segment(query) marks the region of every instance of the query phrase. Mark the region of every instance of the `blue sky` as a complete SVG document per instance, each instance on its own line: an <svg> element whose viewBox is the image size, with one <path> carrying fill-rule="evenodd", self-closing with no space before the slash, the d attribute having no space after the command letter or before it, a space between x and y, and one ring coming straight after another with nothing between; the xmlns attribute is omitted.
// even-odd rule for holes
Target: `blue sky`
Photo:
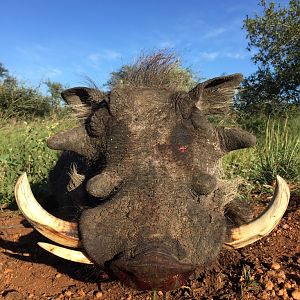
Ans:
<svg viewBox="0 0 300 300"><path fill-rule="evenodd" d="M238 72L248 75L256 69L250 59L251 55L246 49L247 43L245 31L241 29L246 15L252 16L261 10L256 0L239 1L235 0L195 0L175 1L165 0L138 1L54 0L11 0L0 2L0 31L1 35L0 60L9 70L11 74L23 80L29 85L35 86L44 80L58 81L69 87L83 85L87 75L101 87L109 78L111 72L120 68L123 64L130 63L143 51L149 51L164 48L171 48L179 54L185 67L189 67L202 78L206 78ZM281 5L288 2L281 0Z"/></svg>

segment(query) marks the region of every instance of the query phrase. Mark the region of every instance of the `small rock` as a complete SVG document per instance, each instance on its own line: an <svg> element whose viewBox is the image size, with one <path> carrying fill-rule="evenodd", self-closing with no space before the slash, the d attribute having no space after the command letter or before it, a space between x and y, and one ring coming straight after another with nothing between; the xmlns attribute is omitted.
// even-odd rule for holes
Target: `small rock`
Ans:
<svg viewBox="0 0 300 300"><path fill-rule="evenodd" d="M279 263L275 262L273 262L271 266L271 269L276 270L280 269L280 267L281 267Z"/></svg>
<svg viewBox="0 0 300 300"><path fill-rule="evenodd" d="M10 273L14 271L13 270L8 268L4 270L4 274Z"/></svg>
<svg viewBox="0 0 300 300"><path fill-rule="evenodd" d="M290 282L291 284L291 288L293 288L297 289L298 286L296 282L292 280Z"/></svg>
<svg viewBox="0 0 300 300"><path fill-rule="evenodd" d="M280 276L277 280L278 284L284 283L285 280L281 277Z"/></svg>
<svg viewBox="0 0 300 300"><path fill-rule="evenodd" d="M77 292L80 297L83 297L87 294L81 289L77 291Z"/></svg>
<svg viewBox="0 0 300 300"><path fill-rule="evenodd" d="M281 227L284 229L289 229L289 225L285 224Z"/></svg>
<svg viewBox="0 0 300 300"><path fill-rule="evenodd" d="M281 278L285 280L286 278L285 272L281 270L282 271L279 271L278 275L277 273L278 278Z"/></svg>
<svg viewBox="0 0 300 300"><path fill-rule="evenodd" d="M161 298L163 296L163 292L162 291L158 291L157 293Z"/></svg>
<svg viewBox="0 0 300 300"><path fill-rule="evenodd" d="M99 291L95 293L95 297L99 299L103 297L103 293L100 291Z"/></svg>
<svg viewBox="0 0 300 300"><path fill-rule="evenodd" d="M72 292L68 290L69 291L67 291L63 294L68 297L70 297L74 294Z"/></svg>
<svg viewBox="0 0 300 300"><path fill-rule="evenodd" d="M277 296L283 296L284 294L284 289L280 289L282 290L279 290L277 294L279 295Z"/></svg>
<svg viewBox="0 0 300 300"><path fill-rule="evenodd" d="M57 278L59 278L63 275L59 273L58 273L54 276Z"/></svg>
<svg viewBox="0 0 300 300"><path fill-rule="evenodd" d="M271 291L271 296L274 297L275 297L276 294L274 290Z"/></svg>
<svg viewBox="0 0 300 300"><path fill-rule="evenodd" d="M267 275L273 277L276 275L275 271L273 270L271 270L267 272Z"/></svg>
<svg viewBox="0 0 300 300"><path fill-rule="evenodd" d="M269 297L268 293L264 291L260 296L260 299L264 300L269 299Z"/></svg>
<svg viewBox="0 0 300 300"><path fill-rule="evenodd" d="M290 283L288 282L287 283L286 282L284 286L286 289L290 289L292 287Z"/></svg>
<svg viewBox="0 0 300 300"><path fill-rule="evenodd" d="M294 290L291 294L293 298L293 299L298 300L300 300L300 290L299 289L295 289L297 290Z"/></svg>
<svg viewBox="0 0 300 300"><path fill-rule="evenodd" d="M273 290L274 286L274 284L270 281L268 281L265 285L266 290Z"/></svg>
<svg viewBox="0 0 300 300"><path fill-rule="evenodd" d="M289 299L289 298L288 294L286 290L284 290L283 299Z"/></svg>

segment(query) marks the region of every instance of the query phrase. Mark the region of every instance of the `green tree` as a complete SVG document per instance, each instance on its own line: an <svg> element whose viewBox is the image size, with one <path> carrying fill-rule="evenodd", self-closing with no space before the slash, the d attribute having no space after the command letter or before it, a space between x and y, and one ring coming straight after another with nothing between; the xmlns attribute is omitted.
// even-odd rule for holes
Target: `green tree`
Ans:
<svg viewBox="0 0 300 300"><path fill-rule="evenodd" d="M267 114L275 114L285 108L289 109L293 106L299 107L300 101L300 6L300 0L290 0L287 6L283 8L280 4L276 5L273 1L267 3L266 0L261 0L259 5L262 9L262 15L256 14L252 17L247 16L244 22L244 28L247 32L248 44L248 50L254 53L251 60L257 65L258 70L245 79L243 84L243 88L239 95L237 105L243 110L248 113L263 112Z"/></svg>
<svg viewBox="0 0 300 300"><path fill-rule="evenodd" d="M4 65L0 62L0 79L3 78L3 79L7 78L8 74L8 69L6 69Z"/></svg>
<svg viewBox="0 0 300 300"><path fill-rule="evenodd" d="M51 96L46 96L42 94L38 88L25 86L25 84L9 74L8 70L0 62L0 117L5 119L12 118L18 118L16 119L24 118L41 117L49 115L52 111L57 112L60 102L60 92L63 88L60 83L52 82L49 81L45 84L47 85Z"/></svg>
<svg viewBox="0 0 300 300"><path fill-rule="evenodd" d="M58 112L61 108L61 103L62 99L61 97L61 93L65 88L61 83L57 82L53 82L48 79L46 82L44 82L48 89L48 93L50 94L49 101L50 104L54 112Z"/></svg>

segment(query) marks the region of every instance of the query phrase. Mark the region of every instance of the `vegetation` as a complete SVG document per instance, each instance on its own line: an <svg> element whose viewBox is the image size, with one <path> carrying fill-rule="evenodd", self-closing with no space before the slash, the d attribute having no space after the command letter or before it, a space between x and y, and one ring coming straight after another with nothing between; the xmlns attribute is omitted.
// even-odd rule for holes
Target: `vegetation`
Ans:
<svg viewBox="0 0 300 300"><path fill-rule="evenodd" d="M266 186L270 186L276 177L276 175L280 175L290 182L297 185L300 178L300 139L299 135L300 125L300 114L297 118L293 119L286 118L285 120L267 119L264 124L260 123L264 129L258 137L257 143L256 147L242 150L234 151L227 155L223 160L223 167L225 171L225 177L232 178L238 176L243 179L242 189L245 195L255 189L261 189Z"/></svg>
<svg viewBox="0 0 300 300"><path fill-rule="evenodd" d="M253 17L247 17L244 21L244 28L247 32L248 44L248 50L253 53L252 60L257 66L257 71L246 78L242 84L242 88L236 98L235 105L235 111L232 118L238 126L252 132L258 137L257 146L252 149L231 152L223 161L226 177L239 176L244 179L242 187L244 194L255 189L261 190L266 187L268 188L278 174L297 185L300 177L300 147L299 143L300 119L300 45L299 41L300 29L300 0L290 0L288 5L284 7L277 5L272 1L260 0L261 14L257 14Z"/></svg>
<svg viewBox="0 0 300 300"><path fill-rule="evenodd" d="M19 175L26 171L28 175L34 192L38 195L44 192L48 188L46 183L49 170L53 167L59 155L58 151L51 150L47 147L46 142L47 138L59 131L73 125L72 120L65 118L58 118L54 116L43 119L36 119L29 122L24 121L20 122L8 121L4 120L0 121L0 203L10 203L13 199L14 186Z"/></svg>
<svg viewBox="0 0 300 300"><path fill-rule="evenodd" d="M257 14L253 17L248 16L244 21L244 27L247 31L248 45L248 50L254 53L251 60L257 65L258 70L245 79L242 90L238 98L237 105L244 113L251 114L263 112L264 114L271 115L281 114L284 111L289 111L292 109L299 108L300 102L300 44L299 40L300 32L300 0L290 0L288 5L284 7L277 5L272 1L261 0L259 4L262 9L262 15Z"/></svg>
<svg viewBox="0 0 300 300"><path fill-rule="evenodd" d="M61 101L60 92L65 88L59 83L49 81L45 82L48 88L49 95L43 95L38 88L28 87L26 85L10 75L7 69L0 62L0 203L10 203L13 199L13 192L15 183L18 177L22 172L26 171L30 178L34 191L38 194L42 193L46 188L47 175L57 159L58 153L47 148L46 143L46 139L55 132L60 129L68 127L73 121L68 116L68 119L64 118L66 109L61 106Z"/></svg>
<svg viewBox="0 0 300 300"><path fill-rule="evenodd" d="M8 70L0 62L0 119L10 119L14 118L19 119L26 119L38 117L45 117L51 114L61 112L62 108L60 104L61 99L60 97L60 93L64 88L60 83L52 82L49 80L44 83L48 88L49 96L41 93L38 87L27 87L25 84L9 74Z"/></svg>

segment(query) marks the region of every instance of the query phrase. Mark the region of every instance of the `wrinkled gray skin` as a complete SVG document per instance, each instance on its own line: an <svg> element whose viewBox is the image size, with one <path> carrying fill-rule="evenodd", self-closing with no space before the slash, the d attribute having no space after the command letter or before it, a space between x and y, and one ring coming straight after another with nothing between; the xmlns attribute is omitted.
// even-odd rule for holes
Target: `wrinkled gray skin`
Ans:
<svg viewBox="0 0 300 300"><path fill-rule="evenodd" d="M48 146L53 149L65 150L49 177L50 186L53 194L60 202L61 207L71 208L67 213L77 212L80 234L84 250L95 263L131 286L142 289L150 289L157 288L167 290L181 286L196 267L208 265L215 259L222 247L227 232L228 222L226 215L237 224L247 221L251 214L234 199L234 190L230 184L218 178L218 160L230 151L252 146L256 139L250 134L239 129L217 128L207 121L207 115L225 111L236 88L242 79L240 73L213 79L197 85L193 90L187 93L161 87L157 88L142 86L119 86L107 94L91 88L75 88L64 91L62 95L65 100L81 118L81 127L57 134L48 140Z"/></svg>

